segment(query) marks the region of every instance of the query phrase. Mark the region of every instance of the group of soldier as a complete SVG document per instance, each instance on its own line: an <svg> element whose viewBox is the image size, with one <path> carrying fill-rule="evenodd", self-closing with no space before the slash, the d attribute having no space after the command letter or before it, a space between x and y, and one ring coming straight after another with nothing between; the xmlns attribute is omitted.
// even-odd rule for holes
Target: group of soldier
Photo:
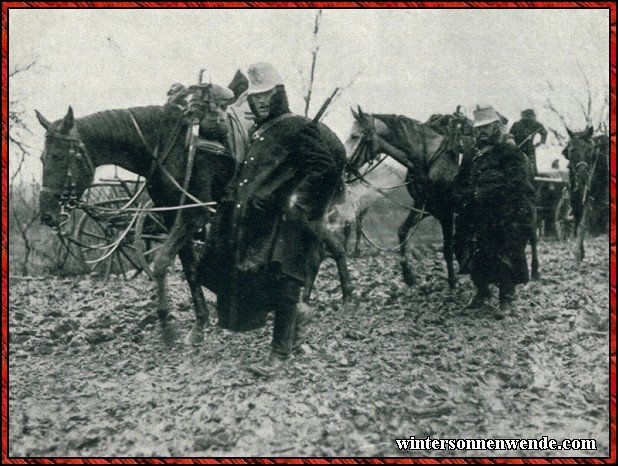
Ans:
<svg viewBox="0 0 618 466"><path fill-rule="evenodd" d="M345 149L333 132L323 124L294 114L290 111L284 83L276 69L268 63L255 63L246 70L247 87L245 94L254 125L249 129L247 150L237 160L237 169L213 220L200 273L205 284L216 294L219 325L232 330L248 330L265 326L268 311L274 311L274 324L271 349L267 357L249 368L256 374L269 377L286 365L294 351L301 345L314 310L300 301L301 289L307 282L311 260L318 253L322 221L341 181L345 171ZM469 227L467 238L473 238L473 251L468 267L477 291L469 306L478 307L487 303L491 284L499 285L500 305L493 311L498 319L512 311L516 285L529 280L525 249L533 224L534 191L531 184L536 165L534 158L534 135L539 134L543 143L548 133L535 119L533 110L524 111L522 120L513 125L510 135L506 134L504 120L491 106L474 111L474 133L476 148L467 168L461 217ZM182 88L170 90L170 104L182 97Z"/></svg>

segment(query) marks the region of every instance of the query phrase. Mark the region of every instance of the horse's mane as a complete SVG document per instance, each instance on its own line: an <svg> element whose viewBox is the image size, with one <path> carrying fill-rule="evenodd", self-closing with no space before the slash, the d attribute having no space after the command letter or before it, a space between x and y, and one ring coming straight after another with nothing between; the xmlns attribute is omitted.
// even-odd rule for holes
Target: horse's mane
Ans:
<svg viewBox="0 0 618 466"><path fill-rule="evenodd" d="M388 114L373 114L374 117L382 121L390 128L391 128L399 124L400 121L402 120L410 122L415 122L421 125L421 122L405 116L404 115Z"/></svg>
<svg viewBox="0 0 618 466"><path fill-rule="evenodd" d="M172 129L173 123L178 121L182 112L175 106L168 105L164 106L156 106L136 107L128 109L116 109L102 111L76 119L76 126L85 145L105 145L110 149L116 149L119 145L128 146L144 145L131 119L132 114L144 135L148 140L148 135L154 133L160 134L162 129L167 128Z"/></svg>

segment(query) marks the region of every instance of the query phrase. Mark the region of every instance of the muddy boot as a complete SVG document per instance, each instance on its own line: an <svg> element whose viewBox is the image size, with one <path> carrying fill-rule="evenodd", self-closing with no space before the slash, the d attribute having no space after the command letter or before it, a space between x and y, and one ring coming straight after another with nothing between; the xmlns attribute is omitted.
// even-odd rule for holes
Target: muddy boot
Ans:
<svg viewBox="0 0 618 466"><path fill-rule="evenodd" d="M500 285L500 292L499 305L498 309L494 312L494 317L499 320L503 319L508 316L514 314L514 310L515 290L514 286L509 282Z"/></svg>
<svg viewBox="0 0 618 466"><path fill-rule="evenodd" d="M295 333L293 351L298 351L303 343L305 343L308 335L308 326L315 316L315 308L305 303L299 303L297 306L297 313Z"/></svg>
<svg viewBox="0 0 618 466"><path fill-rule="evenodd" d="M269 378L274 376L279 373L288 365L293 348L296 331L297 317L297 308L296 303L283 302L275 311L272 345L270 353L265 359L253 365L249 366L249 370L256 375Z"/></svg>
<svg viewBox="0 0 618 466"><path fill-rule="evenodd" d="M483 307L491 297L491 292L487 286L478 287L477 292L475 295L467 305L466 308L469 309L479 309Z"/></svg>

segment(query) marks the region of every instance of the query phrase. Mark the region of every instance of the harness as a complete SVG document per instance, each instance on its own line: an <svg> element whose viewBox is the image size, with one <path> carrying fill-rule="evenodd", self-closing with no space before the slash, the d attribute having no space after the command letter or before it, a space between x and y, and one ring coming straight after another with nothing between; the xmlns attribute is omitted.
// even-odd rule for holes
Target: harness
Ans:
<svg viewBox="0 0 618 466"><path fill-rule="evenodd" d="M65 196L70 195L72 191L78 188L74 179L74 165L79 162L84 163L90 175L94 176L96 168L90 156L86 150L85 145L79 139L59 133L52 133L45 136L48 139L52 139L64 141L70 144L68 151L69 159L69 164L65 178L61 188L55 188L44 186L41 188L41 192L48 192L60 196Z"/></svg>

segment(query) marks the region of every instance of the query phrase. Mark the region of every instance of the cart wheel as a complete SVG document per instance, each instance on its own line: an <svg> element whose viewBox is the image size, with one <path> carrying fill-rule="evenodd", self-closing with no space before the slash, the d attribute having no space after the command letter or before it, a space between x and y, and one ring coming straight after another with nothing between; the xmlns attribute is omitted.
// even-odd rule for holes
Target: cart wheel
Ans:
<svg viewBox="0 0 618 466"><path fill-rule="evenodd" d="M161 248L167 237L168 231L163 222L161 216L156 213L146 211L154 206L153 200L149 200L140 207L147 210L139 213L135 226L133 248L135 252L135 256L141 269L153 280L153 273L152 262L158 251Z"/></svg>
<svg viewBox="0 0 618 466"><path fill-rule="evenodd" d="M131 270L135 270L139 273L140 268L130 240L131 236L127 236L109 257L93 263L87 263L104 257L110 250L109 246L114 243L128 224L125 213L117 216L95 218L85 213L78 221L75 231L74 236L80 256L87 271L97 273L107 279L111 273L121 274L125 279ZM114 201L99 203L109 207L120 207L113 205Z"/></svg>
<svg viewBox="0 0 618 466"><path fill-rule="evenodd" d="M57 241L54 242L54 266L57 271L64 271L76 265L76 261L79 268L80 267L82 272L86 270L82 267L83 264L76 258L80 258L80 254L75 245L76 244L69 240L74 237L77 225L82 216L86 214L84 211L77 209L72 211L68 220L62 229L62 235L64 238L59 237Z"/></svg>

